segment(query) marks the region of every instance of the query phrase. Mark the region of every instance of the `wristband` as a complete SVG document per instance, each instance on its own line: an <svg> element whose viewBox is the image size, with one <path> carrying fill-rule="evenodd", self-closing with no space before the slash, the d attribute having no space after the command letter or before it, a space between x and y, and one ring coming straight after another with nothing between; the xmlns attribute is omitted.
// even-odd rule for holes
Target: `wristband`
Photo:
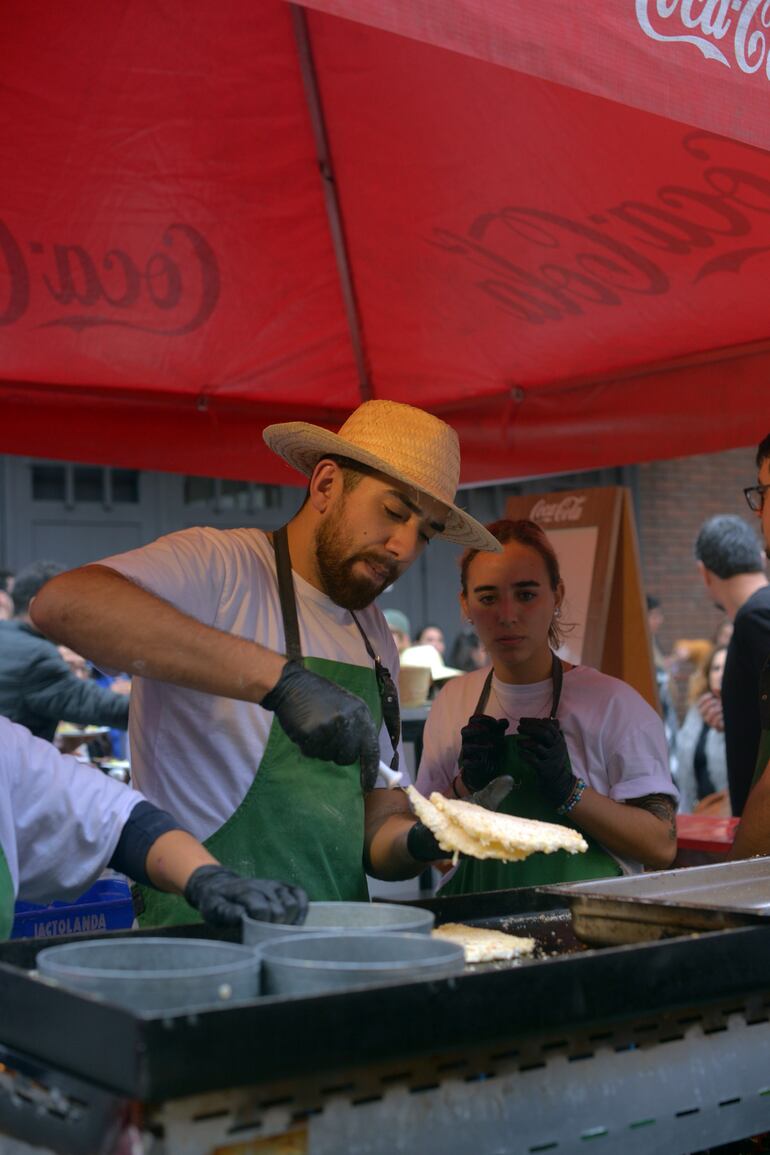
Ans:
<svg viewBox="0 0 770 1155"><path fill-rule="evenodd" d="M577 778L570 794L565 802L556 809L556 813L563 816L569 814L579 802L587 786L586 782L581 778Z"/></svg>

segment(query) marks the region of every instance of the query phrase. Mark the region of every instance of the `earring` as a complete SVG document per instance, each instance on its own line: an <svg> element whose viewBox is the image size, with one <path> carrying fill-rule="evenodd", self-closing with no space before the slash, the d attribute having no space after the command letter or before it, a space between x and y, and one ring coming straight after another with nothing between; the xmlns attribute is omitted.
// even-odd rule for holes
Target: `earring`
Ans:
<svg viewBox="0 0 770 1155"><path fill-rule="evenodd" d="M554 611L554 615L553 616L558 619L561 615L561 608L557 606Z"/></svg>

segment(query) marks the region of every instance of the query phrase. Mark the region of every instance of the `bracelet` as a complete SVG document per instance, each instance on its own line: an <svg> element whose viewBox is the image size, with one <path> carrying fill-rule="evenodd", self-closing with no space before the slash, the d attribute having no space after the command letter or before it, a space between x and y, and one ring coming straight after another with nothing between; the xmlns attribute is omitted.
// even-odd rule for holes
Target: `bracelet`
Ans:
<svg viewBox="0 0 770 1155"><path fill-rule="evenodd" d="M566 801L556 809L556 813L560 815L568 815L580 801L586 788L587 784L582 778L577 778L573 787Z"/></svg>

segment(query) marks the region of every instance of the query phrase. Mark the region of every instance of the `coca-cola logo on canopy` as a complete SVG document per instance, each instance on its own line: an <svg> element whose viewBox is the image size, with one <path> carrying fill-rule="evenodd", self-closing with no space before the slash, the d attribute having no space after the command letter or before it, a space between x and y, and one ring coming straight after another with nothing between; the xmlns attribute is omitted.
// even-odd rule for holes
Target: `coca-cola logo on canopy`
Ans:
<svg viewBox="0 0 770 1155"><path fill-rule="evenodd" d="M220 275L216 255L204 236L192 226L173 222L158 236L156 244L141 256L127 247L112 247L100 253L73 242L21 239L0 219L0 326L10 326L24 319L32 308L36 327L47 328L65 327L76 332L111 325L167 337L184 335L200 327L210 318L220 298Z"/></svg>
<svg viewBox="0 0 770 1155"><path fill-rule="evenodd" d="M456 262L461 261L474 287L518 321L534 325L558 323L603 308L617 308L635 299L668 294L681 272L686 283L697 284L708 277L738 275L747 263L770 253L770 161L754 147L701 132L691 132L682 139L682 147L694 163L689 183L663 184L651 195L598 206L586 215L572 217L535 205L512 203L491 207L460 228L435 228L427 241Z"/></svg>
<svg viewBox="0 0 770 1155"><path fill-rule="evenodd" d="M716 61L730 68L735 65L746 74L764 73L765 79L770 79L770 59L766 30L770 29L770 0L636 0L636 14L639 25L648 37L661 42L690 44L697 48L706 59Z"/></svg>

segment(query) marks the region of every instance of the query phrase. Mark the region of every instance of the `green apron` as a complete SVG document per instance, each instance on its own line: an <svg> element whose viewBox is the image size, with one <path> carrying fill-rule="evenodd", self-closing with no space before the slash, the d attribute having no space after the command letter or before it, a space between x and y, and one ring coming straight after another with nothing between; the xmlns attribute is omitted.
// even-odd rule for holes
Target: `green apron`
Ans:
<svg viewBox="0 0 770 1155"><path fill-rule="evenodd" d="M236 812L203 843L222 864L251 877L276 879L303 887L313 901L367 901L368 891L363 864L364 804L358 763L344 767L304 756L274 717L258 773ZM369 707L379 728L380 706L375 676L371 669L307 657L304 666L357 694ZM200 921L200 915L180 897L142 887L144 910L139 920L142 926L171 925Z"/></svg>
<svg viewBox="0 0 770 1155"><path fill-rule="evenodd" d="M15 895L11 876L3 848L0 844L0 941L9 937L14 919L15 903Z"/></svg>
<svg viewBox="0 0 770 1155"><path fill-rule="evenodd" d="M359 762L345 766L304 756L274 717L257 775L236 812L203 843L220 862L243 875L273 879L302 886L313 901L368 901L369 895L363 862L364 840L364 797L361 787ZM302 662L308 668L360 697L368 706L379 731L383 714L382 692L374 669L316 658L302 658L290 561L285 527L274 534L284 630L289 657ZM200 921L200 915L180 897L139 886L143 907L139 919L141 926L172 925ZM353 618L378 671L381 665L354 614ZM391 733L395 751L398 739Z"/></svg>
<svg viewBox="0 0 770 1155"><path fill-rule="evenodd" d="M521 861L506 863L496 860L480 860L463 857L451 879L439 890L441 895L462 894L558 883L621 875L622 871L616 860L595 840L581 832L588 845L588 851L572 855L563 849L549 854L536 853ZM515 787L500 806L500 812L579 829L569 816L556 816L538 781L537 771L525 759L520 747L521 737L516 734L504 738L504 757L499 773L512 775ZM554 700L550 717L555 719L559 703L561 666L557 667L554 661ZM474 713L483 713L491 685L490 676Z"/></svg>

